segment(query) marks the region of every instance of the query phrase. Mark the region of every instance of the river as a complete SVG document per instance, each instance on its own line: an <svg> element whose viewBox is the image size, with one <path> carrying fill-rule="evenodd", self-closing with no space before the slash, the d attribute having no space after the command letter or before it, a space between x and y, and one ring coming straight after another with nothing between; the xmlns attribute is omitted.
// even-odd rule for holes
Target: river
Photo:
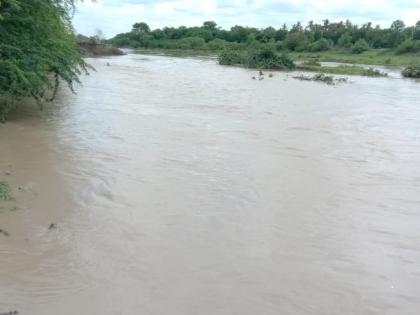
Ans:
<svg viewBox="0 0 420 315"><path fill-rule="evenodd" d="M40 112L29 105L0 127L0 178L12 186L13 200L0 204L0 228L9 232L9 236L0 235L0 313L17 309L22 315L73 314L234 315L336 315L417 315L420 311L420 83L399 77L377 78L351 77L350 82L331 87L322 83L295 80L290 73L275 72L274 77L259 81L250 79L257 71L217 65L214 59L129 54L121 57L88 60L98 70L82 78L83 83L74 95L63 87L54 103Z"/></svg>

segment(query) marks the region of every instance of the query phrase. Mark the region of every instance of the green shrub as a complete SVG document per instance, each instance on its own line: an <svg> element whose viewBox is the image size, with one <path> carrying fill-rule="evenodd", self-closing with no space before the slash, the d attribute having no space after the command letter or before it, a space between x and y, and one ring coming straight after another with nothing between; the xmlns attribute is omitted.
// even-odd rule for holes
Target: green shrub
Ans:
<svg viewBox="0 0 420 315"><path fill-rule="evenodd" d="M323 38L313 43L309 46L309 50L312 52L316 52L325 51L329 50L331 48L331 44L327 39Z"/></svg>
<svg viewBox="0 0 420 315"><path fill-rule="evenodd" d="M346 48L350 48L352 45L352 38L350 34L349 33L344 33L339 39L338 41L338 45L341 47Z"/></svg>
<svg viewBox="0 0 420 315"><path fill-rule="evenodd" d="M352 50L352 52L355 54L359 54L368 50L369 50L369 46L365 39L360 39L353 45Z"/></svg>
<svg viewBox="0 0 420 315"><path fill-rule="evenodd" d="M280 54L274 49L266 46L261 49L248 49L247 51L241 52L235 51L230 49L224 50L218 55L219 64L224 65L242 65L246 67L252 68L271 69L294 69L295 65L293 61L285 54Z"/></svg>
<svg viewBox="0 0 420 315"><path fill-rule="evenodd" d="M306 50L308 46L308 40L304 33L300 32L297 32L293 33L289 33L287 36L286 41L285 39L286 46L289 50L294 51L300 52Z"/></svg>
<svg viewBox="0 0 420 315"><path fill-rule="evenodd" d="M220 65L236 65L243 64L244 60L244 59L241 53L235 50L230 49L226 49L219 53L218 57L218 61Z"/></svg>
<svg viewBox="0 0 420 315"><path fill-rule="evenodd" d="M279 54L271 49L265 49L261 50L253 51L248 52L248 67L254 68L275 69L294 69L295 65L293 61L285 54Z"/></svg>
<svg viewBox="0 0 420 315"><path fill-rule="evenodd" d="M221 39L214 39L216 40L209 41L207 44L209 49L212 50L221 50L226 48L229 47L229 42L226 41Z"/></svg>
<svg viewBox="0 0 420 315"><path fill-rule="evenodd" d="M0 201L5 201L10 199L10 187L7 183L3 182L0 181Z"/></svg>
<svg viewBox="0 0 420 315"><path fill-rule="evenodd" d="M420 52L420 40L412 40L408 39L403 42L397 47L396 51L398 54L411 53L415 53Z"/></svg>

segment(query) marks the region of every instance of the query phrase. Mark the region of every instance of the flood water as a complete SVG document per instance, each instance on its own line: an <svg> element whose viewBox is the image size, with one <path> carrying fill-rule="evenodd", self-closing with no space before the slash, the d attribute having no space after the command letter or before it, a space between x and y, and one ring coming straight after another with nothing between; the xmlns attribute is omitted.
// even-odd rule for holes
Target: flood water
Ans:
<svg viewBox="0 0 420 315"><path fill-rule="evenodd" d="M288 73L275 73L274 77L259 81L250 79L256 71L220 66L212 59L138 55L131 54L116 58L89 59L97 71L84 78L76 96L62 88L55 103L41 113L29 106L0 127L0 179L9 182L13 189L13 200L0 204L0 228L9 232L9 236L0 235L0 313L17 310L24 315L60 314L247 315L329 315L420 314L420 83L409 79L351 77L350 83L335 86L295 80Z"/></svg>

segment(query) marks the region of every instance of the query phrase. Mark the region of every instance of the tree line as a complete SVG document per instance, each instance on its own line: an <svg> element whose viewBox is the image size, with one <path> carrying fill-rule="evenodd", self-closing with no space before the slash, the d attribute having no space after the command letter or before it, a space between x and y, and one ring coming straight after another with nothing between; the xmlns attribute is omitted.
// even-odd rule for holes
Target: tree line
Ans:
<svg viewBox="0 0 420 315"><path fill-rule="evenodd" d="M401 53L420 51L420 20L413 26L407 27L402 20L397 20L392 23L389 28L382 28L378 25L374 26L370 22L359 26L347 20L333 23L325 19L321 25L311 21L305 26L298 22L289 28L285 25L278 29L271 27L261 29L237 25L227 30L221 28L213 21L204 22L201 27L167 27L152 30L145 22L135 23L130 32L118 34L109 41L118 47L177 49L200 49L219 50L225 48L240 49L256 43L275 45L276 50L303 51L323 51L335 48L349 49L354 53L360 53L371 48L376 49L386 48L395 50Z"/></svg>

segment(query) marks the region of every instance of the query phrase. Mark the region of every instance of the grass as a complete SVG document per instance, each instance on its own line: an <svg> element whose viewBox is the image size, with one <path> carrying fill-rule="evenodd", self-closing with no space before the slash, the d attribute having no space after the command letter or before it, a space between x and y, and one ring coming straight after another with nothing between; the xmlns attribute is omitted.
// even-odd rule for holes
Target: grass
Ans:
<svg viewBox="0 0 420 315"><path fill-rule="evenodd" d="M9 185L7 183L0 181L0 201L6 201L10 199L10 194L11 190Z"/></svg>
<svg viewBox="0 0 420 315"><path fill-rule="evenodd" d="M297 66L298 71L299 70L323 73L335 74L348 75L356 75L374 77L382 77L387 76L387 74L371 68L367 69L360 66L340 65L335 67L331 66L322 66L319 64L304 63Z"/></svg>
<svg viewBox="0 0 420 315"><path fill-rule="evenodd" d="M317 59L320 61L325 61L346 63L355 64L381 65L390 66L398 66L402 67L414 63L420 63L420 55L412 53L396 55L395 51L380 49L366 51L360 54L353 54L349 51L341 50L333 50L322 52L310 53L312 52L294 52L289 55L295 60L300 60L304 61L310 59Z"/></svg>

